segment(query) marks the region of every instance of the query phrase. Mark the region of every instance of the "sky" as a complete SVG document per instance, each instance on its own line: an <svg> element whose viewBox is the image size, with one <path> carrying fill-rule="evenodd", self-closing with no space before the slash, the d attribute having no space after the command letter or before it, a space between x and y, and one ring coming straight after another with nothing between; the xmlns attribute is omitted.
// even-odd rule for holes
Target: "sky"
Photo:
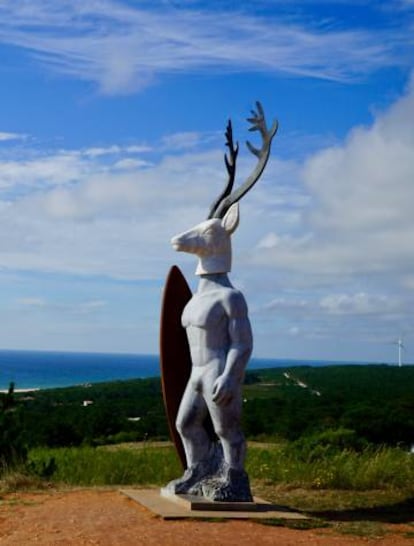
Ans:
<svg viewBox="0 0 414 546"><path fill-rule="evenodd" d="M269 123L278 118L279 126L265 174L240 203L241 224L233 237L232 283L243 292L248 303L256 357L381 362L396 363L398 337L404 339L403 361L414 363L414 0L263 0L251 1L183 0L1 0L0 9L0 348L140 353L157 354L161 297L166 276L173 263L181 268L194 291L197 285L195 256L173 252L170 237L204 220L226 181L224 131L229 117L240 146L235 183L241 185L256 165L244 141L260 144L258 134L249 132L247 118L257 99L261 101Z"/></svg>

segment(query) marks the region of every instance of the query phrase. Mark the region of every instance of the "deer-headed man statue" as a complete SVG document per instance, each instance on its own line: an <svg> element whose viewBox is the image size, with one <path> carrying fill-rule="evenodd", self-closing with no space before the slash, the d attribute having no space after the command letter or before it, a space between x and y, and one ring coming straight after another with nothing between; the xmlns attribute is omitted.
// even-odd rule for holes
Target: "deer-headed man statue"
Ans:
<svg viewBox="0 0 414 546"><path fill-rule="evenodd" d="M199 257L196 272L200 279L197 291L185 306L181 319L182 325L186 330L192 362L192 371L179 408L176 425L182 440L188 465L183 476L169 483L164 491L172 493L203 495L211 500L244 502L252 500L247 474L244 470L245 442L240 423L242 400L242 387L244 372L252 350L252 336L246 302L241 292L232 286L227 274L231 269L231 236L239 224L239 209L238 202L256 183L264 169L270 154L271 142L277 130L277 120L268 130L261 104L257 102L257 109L248 120L252 124L250 131L259 131L262 139L262 145L259 150L247 141L247 147L259 160L253 172L237 190L232 192L234 180L238 145L234 146L230 120L226 132L226 144L229 150L225 157L225 162L228 173L228 182L223 192L212 206L208 218L188 231L173 237L171 242L174 250L192 253ZM203 424L208 413L210 417L219 443L211 439Z"/></svg>

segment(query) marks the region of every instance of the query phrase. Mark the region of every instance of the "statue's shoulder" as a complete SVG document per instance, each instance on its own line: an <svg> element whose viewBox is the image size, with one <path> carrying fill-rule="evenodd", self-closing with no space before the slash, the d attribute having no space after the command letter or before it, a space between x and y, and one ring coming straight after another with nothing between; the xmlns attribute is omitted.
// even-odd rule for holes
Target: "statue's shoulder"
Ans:
<svg viewBox="0 0 414 546"><path fill-rule="evenodd" d="M232 287L230 288L226 288L223 294L223 303L229 315L235 316L236 315L243 315L243 316L247 314L247 304L245 299L242 293L237 289Z"/></svg>

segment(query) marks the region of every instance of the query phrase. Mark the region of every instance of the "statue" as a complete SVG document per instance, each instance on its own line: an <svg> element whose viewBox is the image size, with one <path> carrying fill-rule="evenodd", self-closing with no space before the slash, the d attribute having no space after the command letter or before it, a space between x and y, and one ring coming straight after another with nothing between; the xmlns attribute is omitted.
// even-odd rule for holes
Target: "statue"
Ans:
<svg viewBox="0 0 414 546"><path fill-rule="evenodd" d="M261 103L257 102L257 109L248 121L252 124L251 131L260 131L263 146L259 149L247 142L247 147L258 159L257 166L242 186L232 193L238 149L233 143L232 128L230 120L226 132L226 144L230 152L224 156L228 175L228 182L225 189L213 205L207 219L191 229L172 238L171 243L175 250L195 254L198 258L196 273L200 278L197 291L188 302L182 314L181 323L186 330L192 365L191 373L180 404L176 423L184 448L187 466L183 476L170 482L163 490L168 493L201 495L211 500L220 501L251 502L252 498L247 474L244 469L245 441L241 428L242 390L244 372L252 351L252 335L246 302L241 292L233 287L227 274L231 269L231 236L239 224L239 201L258 180L264 169L270 154L271 141L277 130L277 121L268 131ZM211 438L205 426L205 419L208 414L211 419L218 442Z"/></svg>

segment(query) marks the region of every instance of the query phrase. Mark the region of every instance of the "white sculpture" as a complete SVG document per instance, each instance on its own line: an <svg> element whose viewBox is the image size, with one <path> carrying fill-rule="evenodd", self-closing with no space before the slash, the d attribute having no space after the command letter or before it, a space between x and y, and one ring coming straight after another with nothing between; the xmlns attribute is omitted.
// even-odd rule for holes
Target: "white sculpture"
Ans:
<svg viewBox="0 0 414 546"><path fill-rule="evenodd" d="M199 260L196 273L200 278L198 289L186 306L182 315L182 324L186 329L192 361L192 372L182 399L176 422L184 447L187 463L187 469L182 477L169 483L166 488L168 492L199 494L214 500L248 501L252 499L247 475L244 470L245 442L240 424L242 400L242 387L244 372L252 350L252 336L246 303L242 293L232 286L227 274L231 269L231 236L239 224L238 200L256 183L263 171L270 153L271 141L277 130L277 122L267 131L262 105L257 102L257 110L249 120L252 125L251 130L259 130L263 141L261 149L256 149L247 141L247 146L259 160L254 172L238 190L231 193L235 175L235 163L239 147L233 145L231 122L226 131L229 156L225 155L225 162L230 177L225 189L210 211L209 218L188 231L173 237L171 242L174 250L196 254ZM208 413L220 443L213 442L207 433L203 423Z"/></svg>

